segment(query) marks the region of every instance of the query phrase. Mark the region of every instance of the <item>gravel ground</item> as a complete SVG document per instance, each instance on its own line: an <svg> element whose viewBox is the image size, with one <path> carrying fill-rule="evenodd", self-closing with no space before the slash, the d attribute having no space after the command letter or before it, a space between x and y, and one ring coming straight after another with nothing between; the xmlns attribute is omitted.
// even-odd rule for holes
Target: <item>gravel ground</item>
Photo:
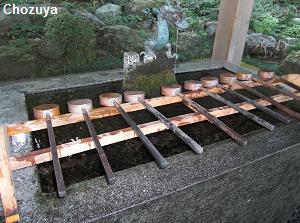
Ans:
<svg viewBox="0 0 300 223"><path fill-rule="evenodd" d="M298 206L297 207L294 212L291 216L287 221L287 223L300 223L300 205Z"/></svg>

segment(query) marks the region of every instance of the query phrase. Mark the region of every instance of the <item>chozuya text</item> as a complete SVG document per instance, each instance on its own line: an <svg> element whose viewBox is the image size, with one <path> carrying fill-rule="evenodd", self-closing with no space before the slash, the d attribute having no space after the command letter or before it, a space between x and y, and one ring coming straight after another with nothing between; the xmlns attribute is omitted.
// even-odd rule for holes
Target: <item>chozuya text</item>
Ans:
<svg viewBox="0 0 300 223"><path fill-rule="evenodd" d="M42 15L43 17L47 17L49 14L54 15L58 14L58 10L57 7L47 6L28 6L12 4L5 4L3 8L3 12L8 15L12 15L14 14L19 15L17 14L28 15Z"/></svg>

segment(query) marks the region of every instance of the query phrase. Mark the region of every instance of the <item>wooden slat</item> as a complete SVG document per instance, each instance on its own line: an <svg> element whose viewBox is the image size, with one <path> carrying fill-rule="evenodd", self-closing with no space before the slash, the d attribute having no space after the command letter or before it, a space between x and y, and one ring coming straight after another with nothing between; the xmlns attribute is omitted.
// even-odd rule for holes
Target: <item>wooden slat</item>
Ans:
<svg viewBox="0 0 300 223"><path fill-rule="evenodd" d="M11 170L15 170L23 168L50 161L51 157L50 149L46 148L23 155L12 157L9 160L9 166ZM85 138L77 141L64 144L57 146L58 152L59 157L65 157L80 153L86 151L94 149L95 147L91 138ZM130 128L123 129L101 134L99 135L99 139L102 146L104 146L115 143L123 141L137 137L134 131ZM177 126L183 126L188 125L194 123L205 121L206 119L204 116L198 113L192 113L188 114L182 115L175 117L169 119ZM166 130L166 126L158 120L153 122L147 123L139 125L139 127L145 135ZM208 110L211 114L217 117L221 117L226 116L237 113L237 111L227 106L223 106L225 107L220 107ZM283 102L288 101L293 99L286 96L281 95L278 95L271 97L278 102ZM237 105L246 110L251 110L256 108L248 103L244 102ZM271 104L263 100L260 99L255 101L261 105L266 106Z"/></svg>
<svg viewBox="0 0 300 223"><path fill-rule="evenodd" d="M6 126L0 126L0 193L4 211L5 221L6 223L11 222L15 222L19 221L19 216L16 197L15 195L15 191L12 176L12 174L9 168L8 162L9 156L9 139L7 134L7 130Z"/></svg>
<svg viewBox="0 0 300 223"><path fill-rule="evenodd" d="M251 15L254 2L254 0L221 0L219 9L218 22L214 44L212 60L225 60L229 62L238 66L240 65L244 49L245 44L246 36L248 29Z"/></svg>
<svg viewBox="0 0 300 223"><path fill-rule="evenodd" d="M9 124L8 127L8 134L10 136L22 133L27 133L44 129L46 129L46 125L44 119L34 120L19 123ZM82 115L73 114L69 113L52 118L53 127L56 127L65 125L72 124L84 121ZM112 116L119 114L115 107L100 107L102 108L95 109L88 113L91 120ZM180 97L169 97L163 96L165 97L159 97L146 100L151 106L155 107L177 103L182 101ZM126 103L122 104L122 108L127 112L131 112L145 109L145 107L139 103ZM188 92L184 94L190 98L198 98L207 96L206 92L200 91L193 92ZM216 93L223 93L224 91L219 88L214 88L209 91ZM260 84L255 83L251 81L246 83L252 87L259 86ZM232 88L234 90L241 89L241 87L237 85L233 85Z"/></svg>

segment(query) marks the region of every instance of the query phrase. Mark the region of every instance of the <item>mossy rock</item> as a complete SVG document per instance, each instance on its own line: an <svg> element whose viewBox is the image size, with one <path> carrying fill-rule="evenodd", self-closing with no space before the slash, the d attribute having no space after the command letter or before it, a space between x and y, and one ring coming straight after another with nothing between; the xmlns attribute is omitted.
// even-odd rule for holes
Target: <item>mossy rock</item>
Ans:
<svg viewBox="0 0 300 223"><path fill-rule="evenodd" d="M84 19L80 17L66 13L52 17L48 20L45 27L45 32L47 41L53 45L50 48L55 46L57 49L50 53L49 49L46 56L47 57L53 58L64 55L64 59L68 64L81 62L82 63L87 63L94 60L96 58L95 43L95 33L92 25Z"/></svg>
<svg viewBox="0 0 300 223"><path fill-rule="evenodd" d="M125 73L125 78L123 82L123 90L137 90L144 91L148 98L160 96L160 89L161 85L173 84L177 83L176 78L173 71L174 63L175 63L174 59L168 59L162 50L156 54L157 58L153 61L145 64L141 63L135 68Z"/></svg>
<svg viewBox="0 0 300 223"><path fill-rule="evenodd" d="M31 77L35 75L39 72L39 62L38 58L28 53L24 52L22 52L22 50L18 48L7 46L1 46L0 49L0 80L10 80Z"/></svg>
<svg viewBox="0 0 300 223"><path fill-rule="evenodd" d="M160 96L160 86L163 85L172 84L177 83L174 73L169 71L164 71L166 72L156 74L148 75L141 74L136 76L134 80L133 81L128 79L128 77L124 79L123 84L123 89L126 90L135 90L144 91L146 95L146 97L150 98Z"/></svg>
<svg viewBox="0 0 300 223"><path fill-rule="evenodd" d="M111 56L119 56L123 54L125 52L141 52L144 48L144 41L143 37L139 34L138 30L132 29L129 27L121 25L114 25L110 26L105 26L98 30L97 37L97 49L102 51L102 53Z"/></svg>
<svg viewBox="0 0 300 223"><path fill-rule="evenodd" d="M279 69L282 73L286 74L291 73L300 73L300 51L297 51L293 52L286 57L280 65Z"/></svg>

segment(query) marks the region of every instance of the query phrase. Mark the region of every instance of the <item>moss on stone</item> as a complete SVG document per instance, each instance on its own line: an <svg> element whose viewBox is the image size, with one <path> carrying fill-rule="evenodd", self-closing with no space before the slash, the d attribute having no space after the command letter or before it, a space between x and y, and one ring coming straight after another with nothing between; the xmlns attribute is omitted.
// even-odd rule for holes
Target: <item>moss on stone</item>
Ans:
<svg viewBox="0 0 300 223"><path fill-rule="evenodd" d="M245 67L244 68L253 70L258 71L259 69L259 68L253 65L243 62L241 62L241 67Z"/></svg>
<svg viewBox="0 0 300 223"><path fill-rule="evenodd" d="M300 73L300 51L296 51L291 53L281 62L279 69L282 73L286 74L291 73Z"/></svg>
<svg viewBox="0 0 300 223"><path fill-rule="evenodd" d="M145 75L141 74L136 76L133 80L129 80L126 76L123 82L123 89L126 90L137 90L144 91L146 95L147 98L155 97L160 95L160 87L161 85L178 83L177 82L175 76L171 71L168 71L160 73L151 75Z"/></svg>

